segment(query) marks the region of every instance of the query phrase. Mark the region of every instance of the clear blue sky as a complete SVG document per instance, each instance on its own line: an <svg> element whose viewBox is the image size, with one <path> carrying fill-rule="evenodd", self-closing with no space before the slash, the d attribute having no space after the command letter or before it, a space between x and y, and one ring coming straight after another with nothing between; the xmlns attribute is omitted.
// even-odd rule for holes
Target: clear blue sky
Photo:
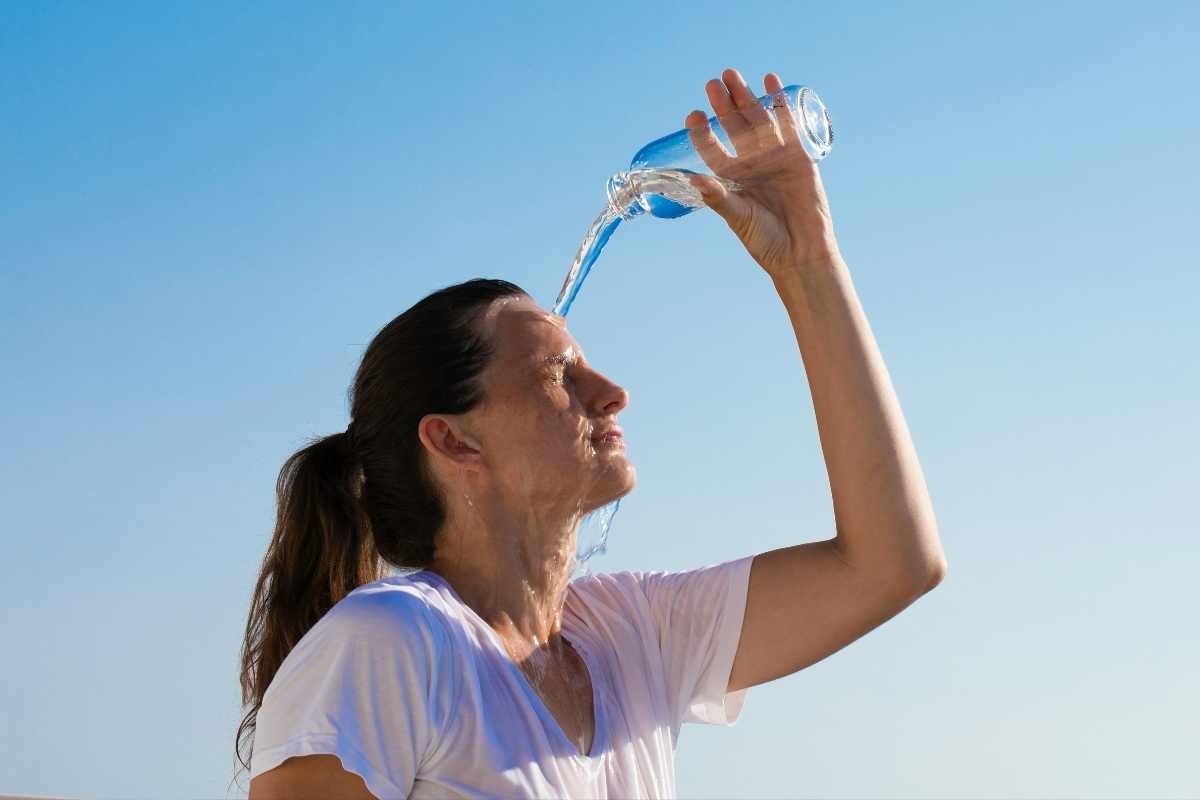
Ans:
<svg viewBox="0 0 1200 800"><path fill-rule="evenodd" d="M253 581L271 529L278 468L307 438L346 426L346 390L363 347L382 325L433 289L478 275L515 280L549 307L612 173L647 141L677 129L723 66L815 87L831 109L837 140L822 168L838 236L920 453L950 565L945 583L884 626L807 670L753 690L734 728L685 728L677 760L682 797L1196 797L1200 651L1194 627L1200 566L1197 272L1199 15L1194 4L834 4L759 3L470 5L150 3L8 3L0 13L0 321L4 610L0 612L0 792L116 798L226 798L239 711L236 659ZM801 357L773 287L715 215L706 210L675 221L642 218L617 230L568 318L592 361L631 391L622 419L640 485L623 502L598 569L684 568L834 535L831 499Z"/></svg>

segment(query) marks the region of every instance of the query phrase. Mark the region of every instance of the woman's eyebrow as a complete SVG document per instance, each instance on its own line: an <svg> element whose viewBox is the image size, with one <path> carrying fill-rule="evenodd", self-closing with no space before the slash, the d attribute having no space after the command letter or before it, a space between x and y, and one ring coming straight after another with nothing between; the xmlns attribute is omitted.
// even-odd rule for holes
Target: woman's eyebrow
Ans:
<svg viewBox="0 0 1200 800"><path fill-rule="evenodd" d="M540 361L541 365L549 365L553 364L572 365L580 361L583 354L577 350L578 356L572 356L568 352L557 353L546 356ZM586 362L586 358L582 358L582 360Z"/></svg>

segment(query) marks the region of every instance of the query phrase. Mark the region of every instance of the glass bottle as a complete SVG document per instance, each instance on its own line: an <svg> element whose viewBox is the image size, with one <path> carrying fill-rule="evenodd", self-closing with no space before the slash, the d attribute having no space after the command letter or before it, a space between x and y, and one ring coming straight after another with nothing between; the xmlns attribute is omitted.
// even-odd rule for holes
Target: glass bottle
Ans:
<svg viewBox="0 0 1200 800"><path fill-rule="evenodd" d="M615 173L608 181L607 192L611 211L620 218L631 219L644 213L661 218L678 218L704 205L699 193L688 181L686 173L713 174L692 145L688 130L684 128L647 144L636 153L631 162L629 170ZM811 159L817 162L829 153L834 138L829 113L817 94L809 87L790 85L773 94L765 95L758 100L771 113L777 113L781 109L774 107L774 96L781 95L785 106L797 120L803 146ZM709 117L709 123L715 135L730 153L736 152L716 117ZM731 190L738 187L730 181L721 178Z"/></svg>

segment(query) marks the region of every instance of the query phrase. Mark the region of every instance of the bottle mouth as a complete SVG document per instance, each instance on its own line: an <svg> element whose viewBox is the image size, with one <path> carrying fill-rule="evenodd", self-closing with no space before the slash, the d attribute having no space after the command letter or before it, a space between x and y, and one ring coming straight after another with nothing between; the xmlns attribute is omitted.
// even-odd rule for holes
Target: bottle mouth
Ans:
<svg viewBox="0 0 1200 800"><path fill-rule="evenodd" d="M641 188L630 171L622 171L616 173L609 178L607 185L607 191L610 213L623 219L629 220L644 213L648 210L641 192Z"/></svg>

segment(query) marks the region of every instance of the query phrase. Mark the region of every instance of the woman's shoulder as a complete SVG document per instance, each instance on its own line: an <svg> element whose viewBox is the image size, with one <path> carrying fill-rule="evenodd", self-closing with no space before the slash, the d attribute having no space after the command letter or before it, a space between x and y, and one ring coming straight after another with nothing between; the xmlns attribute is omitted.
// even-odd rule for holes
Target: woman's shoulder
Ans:
<svg viewBox="0 0 1200 800"><path fill-rule="evenodd" d="M266 693L269 698L289 687L288 694L311 691L309 683L331 673L376 675L376 665L387 664L392 666L378 674L399 679L403 676L423 676L431 680L435 677L436 666L454 646L453 623L447 616L436 593L420 582L401 575L394 575L357 587L327 611L300 639L285 657Z"/></svg>
<svg viewBox="0 0 1200 800"><path fill-rule="evenodd" d="M289 651L267 688L256 721L252 774L259 774L293 756L320 753L336 754L347 768L363 776L374 774L389 793L378 796L396 796L389 779L414 775L422 752L452 720L463 687L459 669L447 669L447 653L456 652L437 599L418 581L397 574L357 587L328 610Z"/></svg>
<svg viewBox="0 0 1200 800"><path fill-rule="evenodd" d="M570 580L567 602L578 611L591 615L630 617L637 618L646 611L646 597L643 586L646 573L641 571L624 570L611 572L591 573Z"/></svg>
<svg viewBox="0 0 1200 800"><path fill-rule="evenodd" d="M677 611L686 611L698 603L703 604L723 596L731 587L740 587L744 590L754 556L745 556L684 570L628 570L590 574L574 579L570 584L575 603L581 607L595 609L596 613L661 616Z"/></svg>
<svg viewBox="0 0 1200 800"><path fill-rule="evenodd" d="M314 626L314 630L321 627L347 634L372 638L383 636L443 640L449 632L451 610L435 587L421 579L420 572L387 576L355 588L331 608Z"/></svg>

